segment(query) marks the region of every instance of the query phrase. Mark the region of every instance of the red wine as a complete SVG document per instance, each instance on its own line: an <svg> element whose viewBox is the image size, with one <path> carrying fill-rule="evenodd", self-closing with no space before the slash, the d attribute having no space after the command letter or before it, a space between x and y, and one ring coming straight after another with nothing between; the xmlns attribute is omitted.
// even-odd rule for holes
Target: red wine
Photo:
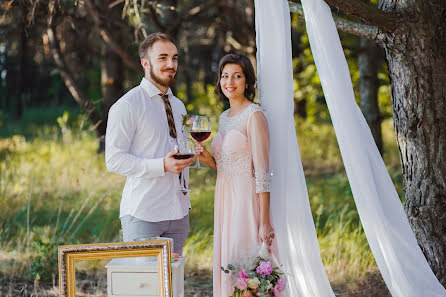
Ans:
<svg viewBox="0 0 446 297"><path fill-rule="evenodd" d="M199 142L201 142L205 140L209 137L211 133L210 131L198 132L193 132L191 131L190 133L193 138Z"/></svg>
<svg viewBox="0 0 446 297"><path fill-rule="evenodd" d="M194 154L176 154L172 156L175 157L173 158L180 160L188 159L194 156Z"/></svg>

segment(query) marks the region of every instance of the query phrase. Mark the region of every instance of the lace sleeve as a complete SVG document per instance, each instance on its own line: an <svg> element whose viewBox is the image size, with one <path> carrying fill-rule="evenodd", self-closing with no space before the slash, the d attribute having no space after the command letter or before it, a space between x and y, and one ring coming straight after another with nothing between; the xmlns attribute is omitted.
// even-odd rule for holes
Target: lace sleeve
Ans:
<svg viewBox="0 0 446 297"><path fill-rule="evenodd" d="M256 193L270 192L271 186L271 175L269 171L269 129L267 120L263 112L259 109L253 112L249 117L247 125L247 133L249 142L252 152L255 182L256 184Z"/></svg>
<svg viewBox="0 0 446 297"><path fill-rule="evenodd" d="M269 192L270 192L272 179L270 173L262 169L255 170L256 193Z"/></svg>

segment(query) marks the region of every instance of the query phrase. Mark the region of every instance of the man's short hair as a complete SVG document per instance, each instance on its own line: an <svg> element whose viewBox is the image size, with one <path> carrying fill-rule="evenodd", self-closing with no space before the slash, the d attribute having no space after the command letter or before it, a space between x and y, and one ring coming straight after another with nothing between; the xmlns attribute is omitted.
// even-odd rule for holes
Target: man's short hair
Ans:
<svg viewBox="0 0 446 297"><path fill-rule="evenodd" d="M160 40L165 41L169 41L173 43L174 43L171 37L165 33L157 32L158 33L153 33L146 37L144 41L141 44L139 48L139 53L140 59L147 58L148 50L152 47L155 42Z"/></svg>

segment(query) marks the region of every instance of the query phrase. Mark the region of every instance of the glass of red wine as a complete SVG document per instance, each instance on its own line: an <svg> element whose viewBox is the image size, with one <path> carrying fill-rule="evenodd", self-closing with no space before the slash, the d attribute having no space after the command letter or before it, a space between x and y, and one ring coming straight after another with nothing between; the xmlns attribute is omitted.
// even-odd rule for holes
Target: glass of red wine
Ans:
<svg viewBox="0 0 446 297"><path fill-rule="evenodd" d="M178 144L177 147L178 153L173 156L175 159L179 160L183 160L188 159L194 156L195 152L195 146L193 141L189 138L185 138L185 139L178 140ZM182 191L183 193L187 193L191 190L185 187L185 183L184 170L180 173L179 177L180 181L180 187L177 191Z"/></svg>
<svg viewBox="0 0 446 297"><path fill-rule="evenodd" d="M201 143L209 137L211 133L211 122L209 118L210 117L197 115L198 116L193 116L193 122L190 128L190 133L191 137L201 144ZM199 169L203 168L200 165L199 159L197 157L197 162L195 166L194 166L190 168L195 168Z"/></svg>

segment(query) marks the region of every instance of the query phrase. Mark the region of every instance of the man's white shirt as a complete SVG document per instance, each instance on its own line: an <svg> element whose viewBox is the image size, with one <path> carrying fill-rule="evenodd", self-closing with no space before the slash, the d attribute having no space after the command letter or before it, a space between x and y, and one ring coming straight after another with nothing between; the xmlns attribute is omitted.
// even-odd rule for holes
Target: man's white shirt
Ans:
<svg viewBox="0 0 446 297"><path fill-rule="evenodd" d="M180 188L178 174L164 172L164 157L175 148L175 140L170 137L169 130L164 103L159 95L161 91L149 81L143 77L140 85L129 91L114 104L109 111L105 145L105 152L106 166L109 171L123 175L127 177L122 196L120 207L120 217L130 215L139 219L152 222L180 219L187 215L191 206L189 196L177 190ZM182 123L182 115L186 114L185 106L179 99L174 96L170 88L167 92L172 109L178 138L188 137ZM184 168L186 184L188 184L189 170Z"/></svg>

